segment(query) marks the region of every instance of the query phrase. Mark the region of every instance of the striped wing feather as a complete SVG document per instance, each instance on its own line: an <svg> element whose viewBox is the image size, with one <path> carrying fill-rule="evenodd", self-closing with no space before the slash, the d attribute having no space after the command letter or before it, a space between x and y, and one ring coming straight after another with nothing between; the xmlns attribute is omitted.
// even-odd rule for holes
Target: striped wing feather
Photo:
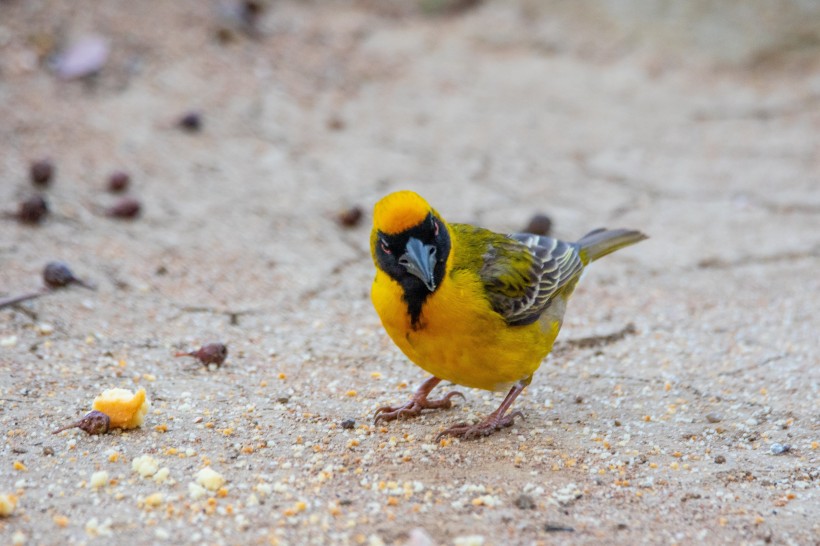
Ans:
<svg viewBox="0 0 820 546"><path fill-rule="evenodd" d="M583 268L577 245L548 237L521 233L508 235L504 242L495 241L484 257L484 265L480 273L493 308L511 325L526 325L535 322L549 306L555 297L568 285L573 286Z"/></svg>

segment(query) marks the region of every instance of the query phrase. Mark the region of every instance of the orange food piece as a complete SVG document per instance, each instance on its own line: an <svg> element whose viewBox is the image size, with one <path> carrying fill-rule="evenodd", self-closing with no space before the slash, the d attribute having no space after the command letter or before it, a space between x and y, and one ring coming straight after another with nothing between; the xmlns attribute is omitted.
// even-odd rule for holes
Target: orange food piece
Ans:
<svg viewBox="0 0 820 546"><path fill-rule="evenodd" d="M135 394L126 389L114 388L105 391L93 401L93 409L106 414L110 419L110 428L132 429L141 426L150 406L146 398L145 388L140 388Z"/></svg>

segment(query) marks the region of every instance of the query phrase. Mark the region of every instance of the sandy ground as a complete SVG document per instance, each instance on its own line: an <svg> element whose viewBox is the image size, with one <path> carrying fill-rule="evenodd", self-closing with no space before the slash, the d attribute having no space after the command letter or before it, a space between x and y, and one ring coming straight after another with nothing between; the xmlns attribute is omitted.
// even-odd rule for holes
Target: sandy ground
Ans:
<svg viewBox="0 0 820 546"><path fill-rule="evenodd" d="M0 1L0 202L9 212L32 191L28 162L50 156L58 172L46 194L52 213L41 226L24 226L6 217L0 227L0 297L37 289L45 262L64 259L78 275L99 285L95 292L73 287L0 311L0 491L20 498L13 515L0 519L0 543L51 544L764 544L820 544L820 377L817 312L820 296L820 62L800 54L749 66L723 66L669 57L562 26L512 3L489 4L453 15L423 16L410 9L375 8L373 3L277 3L264 13L255 38L232 26L226 44L214 37L226 20L213 5L196 2L80 2ZM450 423L482 417L499 403L502 394L465 389L466 403L413 420L372 427L375 407L403 402L425 376L390 343L370 305L369 209L381 195L400 188L417 189L450 221L476 222L499 231L520 230L535 211L550 214L558 237L575 238L597 226L641 228L651 239L596 264L576 292L559 342L517 404L527 419L487 439L436 444L433 437ZM142 429L99 436L51 431L82 416L102 389L145 387L153 406ZM48 53L92 32L109 38L112 54L100 75L88 81L60 81L48 68ZM145 212L135 221L114 220L99 212L116 199L104 191L107 174L127 169ZM172 354L212 340L225 342L231 354L223 367L211 371ZM228 479L223 489L195 499L189 485L207 464ZM170 472L164 483L132 472L132 459L148 453ZM359 227L341 228L335 214L354 204L367 211ZM202 112L203 131L189 135L174 124L191 109ZM98 489L89 487L92 473L105 470L110 479ZM792 447L778 456L770 450L775 442Z"/></svg>

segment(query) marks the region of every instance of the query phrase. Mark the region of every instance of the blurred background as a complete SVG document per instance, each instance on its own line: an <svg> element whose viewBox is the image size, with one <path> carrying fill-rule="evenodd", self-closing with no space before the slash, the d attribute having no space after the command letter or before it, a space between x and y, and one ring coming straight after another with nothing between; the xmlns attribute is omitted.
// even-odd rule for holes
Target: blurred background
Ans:
<svg viewBox="0 0 820 546"><path fill-rule="evenodd" d="M289 522L315 517L342 535L404 540L412 526L423 524L437 540L475 532L488 536L524 520L530 542L544 539L544 517L567 519L593 544L615 529L626 543L776 541L810 544L817 536L817 476L771 515L771 488L802 480L791 459L768 453L771 441L794 444L816 468L817 326L820 193L820 2L813 0L223 0L0 0L0 298L39 289L44 263L61 258L99 290L71 289L1 311L0 390L16 402L0 407L4 430L40 423L31 441L55 446L59 457L45 458L29 445L26 495L72 517L59 543L84 541L83 523L100 512L89 499L74 505L51 488L66 440L46 434L80 410L103 386L147 382L170 429L117 437L126 453L171 446L237 462L229 478L249 488L259 480L288 482L274 509L305 499L307 508ZM398 402L423 377L388 341L368 300L373 271L368 242L371 205L384 194L399 189L416 189L449 221L472 222L502 232L522 231L536 214L558 238L575 239L598 226L638 228L652 238L597 265L576 293L555 355L546 361L519 405L532 419L492 443L459 444L444 453L420 448L444 425L496 407L494 394L473 392L459 409L393 427L419 440L395 445L367 426L374 407ZM366 467L365 476L423 481L438 503L419 513L405 503L395 509L399 520L333 519L315 496L322 453L335 463ZM169 356L210 340L226 342L230 358L217 376L183 371ZM539 510L519 511L512 502L532 479L545 491L578 484L584 499L572 512L532 493ZM232 517L197 522L200 531L244 540L269 523L269 507L243 510L251 529ZM385 499L339 472L326 498L357 499L345 514ZM503 506L493 511L446 496L479 480ZM100 449L69 468L71 485L109 463ZM598 442L612 435L610 455L621 483L597 475ZM179 485L162 491L187 500L184 484L191 462L168 458ZM17 518L13 524L44 544L53 526ZM231 438L189 424L213 410ZM122 482L120 491L129 496L151 494L149 485ZM314 458L288 469L298 444ZM682 450L693 473L670 473ZM191 538L185 520L176 520L170 537ZM745 484L720 499L710 492L734 481ZM132 503L122 510L129 522L148 517ZM342 417L359 420L355 432L333 428ZM601 335L608 345L559 344ZM146 540L139 526L122 525L133 541ZM0 471L0 485L11 489L18 478ZM246 403L262 412L249 427ZM660 466L631 464L639 453ZM235 446L262 444L268 447L246 453ZM712 463L719 449L728 466Z"/></svg>

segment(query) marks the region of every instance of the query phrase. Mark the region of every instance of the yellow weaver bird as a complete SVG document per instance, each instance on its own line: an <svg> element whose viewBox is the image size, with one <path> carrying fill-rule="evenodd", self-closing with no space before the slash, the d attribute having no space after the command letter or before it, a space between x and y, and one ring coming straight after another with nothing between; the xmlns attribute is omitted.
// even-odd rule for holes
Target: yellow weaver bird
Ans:
<svg viewBox="0 0 820 546"><path fill-rule="evenodd" d="M521 412L507 413L516 398L531 381L533 374L551 349L561 327L567 303L586 264L647 237L634 230L595 230L573 243L530 234L505 235L465 224L449 224L421 197L412 191L400 191L386 196L375 205L370 244L376 270L371 297L386 332L410 360L434 376L422 383L409 402L399 407L382 406L376 410L375 423L419 415L423 409L451 408L451 398L464 395L454 391L435 401L426 397L442 379L464 386L495 391L510 389L499 407L478 424L457 424L438 434L467 438L484 436L511 425Z"/></svg>

